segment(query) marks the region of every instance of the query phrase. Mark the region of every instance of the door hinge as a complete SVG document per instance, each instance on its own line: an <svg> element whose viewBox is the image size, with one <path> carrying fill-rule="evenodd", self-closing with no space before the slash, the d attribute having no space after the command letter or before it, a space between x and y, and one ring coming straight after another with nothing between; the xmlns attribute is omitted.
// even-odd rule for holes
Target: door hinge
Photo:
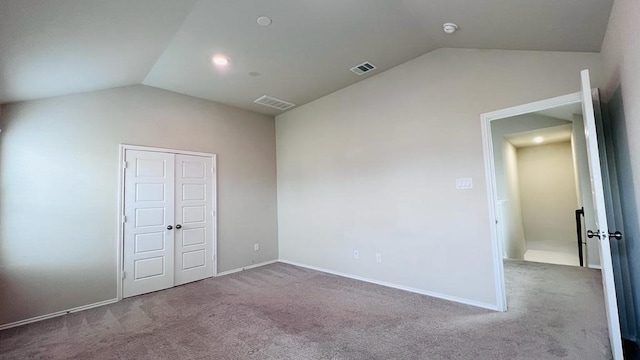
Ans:
<svg viewBox="0 0 640 360"><path fill-rule="evenodd" d="M125 218L127 217L123 215L122 218L122 223L126 223L127 218Z"/></svg>
<svg viewBox="0 0 640 360"><path fill-rule="evenodd" d="M215 217L215 213L216 215L215 210L212 210L211 212L211 216L214 217Z"/></svg>
<svg viewBox="0 0 640 360"><path fill-rule="evenodd" d="M215 173L215 167L213 167L212 166L211 171L212 174Z"/></svg>
<svg viewBox="0 0 640 360"><path fill-rule="evenodd" d="M126 277L126 273L124 270L122 273L122 279L124 280Z"/></svg>
<svg viewBox="0 0 640 360"><path fill-rule="evenodd" d="M129 162L125 161L123 163L123 168L126 169L128 168L128 163Z"/></svg>

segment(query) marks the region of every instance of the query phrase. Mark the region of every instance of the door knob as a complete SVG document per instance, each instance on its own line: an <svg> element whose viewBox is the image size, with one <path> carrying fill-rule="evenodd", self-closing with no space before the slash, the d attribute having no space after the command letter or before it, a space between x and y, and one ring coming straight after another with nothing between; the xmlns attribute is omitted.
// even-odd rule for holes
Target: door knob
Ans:
<svg viewBox="0 0 640 360"><path fill-rule="evenodd" d="M170 224L168 227L167 225L167 230L172 230L173 228L172 224L171 226Z"/></svg>
<svg viewBox="0 0 640 360"><path fill-rule="evenodd" d="M620 231L616 231L614 232L609 232L609 238L613 238L617 240L621 240L623 236L621 232Z"/></svg>
<svg viewBox="0 0 640 360"><path fill-rule="evenodd" d="M595 237L600 238L599 230L595 230L597 231L595 232L591 230L588 230L587 232L587 236L588 238L592 238Z"/></svg>
<svg viewBox="0 0 640 360"><path fill-rule="evenodd" d="M183 227L179 224L177 224L176 227L176 229L180 229Z"/></svg>

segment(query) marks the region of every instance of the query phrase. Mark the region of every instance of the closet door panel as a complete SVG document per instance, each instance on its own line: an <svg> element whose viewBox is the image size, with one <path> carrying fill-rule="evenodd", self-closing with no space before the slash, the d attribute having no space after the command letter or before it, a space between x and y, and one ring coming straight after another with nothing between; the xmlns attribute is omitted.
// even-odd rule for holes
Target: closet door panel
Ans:
<svg viewBox="0 0 640 360"><path fill-rule="evenodd" d="M175 180L176 184L175 211L176 218L175 275L175 286L213 276L213 227L212 206L213 202L212 179L213 175L212 166L212 161L211 157L175 154Z"/></svg>
<svg viewBox="0 0 640 360"><path fill-rule="evenodd" d="M174 286L174 211L175 207L174 154L155 152L127 150L125 154L125 162L124 213L126 221L124 225L123 264L124 269L123 290L123 298L168 288Z"/></svg>

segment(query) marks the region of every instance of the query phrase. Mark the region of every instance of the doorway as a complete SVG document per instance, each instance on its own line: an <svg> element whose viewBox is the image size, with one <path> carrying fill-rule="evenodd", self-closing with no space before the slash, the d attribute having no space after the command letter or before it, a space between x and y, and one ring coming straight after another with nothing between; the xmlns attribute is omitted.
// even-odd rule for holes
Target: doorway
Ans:
<svg viewBox="0 0 640 360"><path fill-rule="evenodd" d="M494 273L495 279L497 307L503 311L507 311L507 302L505 284L503 247L498 235L498 213L496 201L497 188L496 184L491 125L492 121L541 111L552 110L562 105L581 104L583 111L583 125L589 173L590 189L593 196L593 206L592 210L596 227L591 229L587 233L589 238L595 238L598 245L604 294L604 307L606 311L612 354L614 359L622 359L622 343L614 277L610 244L610 239L617 240L623 235L618 232L611 232L608 226L607 211L605 207L605 188L602 173L600 154L603 148L598 145L598 137L601 133L596 130L596 107L599 112L599 95L597 89L592 89L590 84L589 71L584 69L581 73L581 92L487 113L481 115L487 181L490 219L493 224L490 228L493 247Z"/></svg>
<svg viewBox="0 0 640 360"><path fill-rule="evenodd" d="M121 238L118 257L120 261L119 298L133 296L163 289L203 279L215 275L216 212L215 155L211 154L125 145L121 145L122 174L120 190L121 196Z"/></svg>
<svg viewBox="0 0 640 360"><path fill-rule="evenodd" d="M496 191L497 228L499 240L503 247L503 258L564 265L599 267L598 243L583 236L585 223L588 228L593 226L592 200L581 106L580 102L560 105L550 108L498 119L491 122L491 134L493 149L494 175Z"/></svg>

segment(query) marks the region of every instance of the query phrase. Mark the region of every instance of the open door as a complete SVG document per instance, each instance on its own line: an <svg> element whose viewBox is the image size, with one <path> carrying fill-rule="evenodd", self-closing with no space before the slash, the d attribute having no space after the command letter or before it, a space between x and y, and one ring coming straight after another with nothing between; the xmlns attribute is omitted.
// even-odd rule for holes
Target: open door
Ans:
<svg viewBox="0 0 640 360"><path fill-rule="evenodd" d="M592 94L589 71L584 69L581 73L582 93L582 103L589 168L593 198L595 220L597 228L588 230L588 237L599 237L600 260L602 271L602 276L605 304L608 321L609 335L614 360L623 359L622 343L612 262L610 244L610 240L616 241L616 235L609 231L606 214L605 203L596 129Z"/></svg>

